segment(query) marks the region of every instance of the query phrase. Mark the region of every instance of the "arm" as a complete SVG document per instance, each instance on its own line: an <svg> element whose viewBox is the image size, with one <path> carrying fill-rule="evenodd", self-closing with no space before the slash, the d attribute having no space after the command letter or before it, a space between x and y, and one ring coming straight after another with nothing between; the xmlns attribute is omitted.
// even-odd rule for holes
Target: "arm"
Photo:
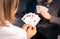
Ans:
<svg viewBox="0 0 60 39"><path fill-rule="evenodd" d="M51 16L50 21L51 23L55 23L59 25L60 25L60 18L59 17Z"/></svg>
<svg viewBox="0 0 60 39"><path fill-rule="evenodd" d="M52 23L56 23L56 24L60 25L60 18L55 16L50 15L49 12L44 11L40 11L39 15L40 13L44 18L48 20Z"/></svg>

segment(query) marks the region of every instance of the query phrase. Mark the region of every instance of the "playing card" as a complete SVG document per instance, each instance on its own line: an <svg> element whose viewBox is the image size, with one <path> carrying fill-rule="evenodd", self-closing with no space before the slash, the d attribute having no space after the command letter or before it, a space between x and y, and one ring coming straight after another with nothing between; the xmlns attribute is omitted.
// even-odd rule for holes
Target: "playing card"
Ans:
<svg viewBox="0 0 60 39"><path fill-rule="evenodd" d="M25 14L22 19L26 24L29 24L30 21L29 18L30 20L29 16L31 15Z"/></svg>
<svg viewBox="0 0 60 39"><path fill-rule="evenodd" d="M39 16L33 13L29 13L25 15L24 15L22 19L26 24L31 24L32 26L36 26L41 19Z"/></svg>
<svg viewBox="0 0 60 39"><path fill-rule="evenodd" d="M47 7L39 5L36 6L37 13L40 13L40 11L47 11L47 13L49 9Z"/></svg>
<svg viewBox="0 0 60 39"><path fill-rule="evenodd" d="M37 25L38 23L41 19L38 15L34 14L33 13L33 18L32 18L34 25Z"/></svg>

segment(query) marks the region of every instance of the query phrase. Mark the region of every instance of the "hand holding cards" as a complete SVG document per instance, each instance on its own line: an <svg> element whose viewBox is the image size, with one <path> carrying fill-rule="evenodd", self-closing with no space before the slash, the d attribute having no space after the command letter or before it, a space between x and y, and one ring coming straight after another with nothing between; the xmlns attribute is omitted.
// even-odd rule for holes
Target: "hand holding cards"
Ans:
<svg viewBox="0 0 60 39"><path fill-rule="evenodd" d="M39 16L34 13L27 13L29 14L25 14L22 18L23 21L27 24L31 24L32 26L36 26L41 19Z"/></svg>

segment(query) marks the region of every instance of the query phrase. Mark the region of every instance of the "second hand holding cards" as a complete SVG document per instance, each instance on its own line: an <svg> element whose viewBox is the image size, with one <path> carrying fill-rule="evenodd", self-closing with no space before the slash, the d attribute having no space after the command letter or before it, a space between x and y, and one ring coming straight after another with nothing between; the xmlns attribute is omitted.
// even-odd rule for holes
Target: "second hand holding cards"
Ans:
<svg viewBox="0 0 60 39"><path fill-rule="evenodd" d="M21 19L27 24L31 24L33 27L36 26L41 19L39 16L34 13L27 13L29 14L25 14Z"/></svg>

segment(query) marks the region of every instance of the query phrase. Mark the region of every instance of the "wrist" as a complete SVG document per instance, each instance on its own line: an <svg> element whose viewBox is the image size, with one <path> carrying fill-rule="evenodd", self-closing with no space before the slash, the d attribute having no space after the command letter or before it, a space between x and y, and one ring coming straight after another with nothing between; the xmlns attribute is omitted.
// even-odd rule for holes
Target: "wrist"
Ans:
<svg viewBox="0 0 60 39"><path fill-rule="evenodd" d="M51 18L51 14L48 19L49 21Z"/></svg>
<svg viewBox="0 0 60 39"><path fill-rule="evenodd" d="M28 37L27 35L28 39L30 39L29 35Z"/></svg>

